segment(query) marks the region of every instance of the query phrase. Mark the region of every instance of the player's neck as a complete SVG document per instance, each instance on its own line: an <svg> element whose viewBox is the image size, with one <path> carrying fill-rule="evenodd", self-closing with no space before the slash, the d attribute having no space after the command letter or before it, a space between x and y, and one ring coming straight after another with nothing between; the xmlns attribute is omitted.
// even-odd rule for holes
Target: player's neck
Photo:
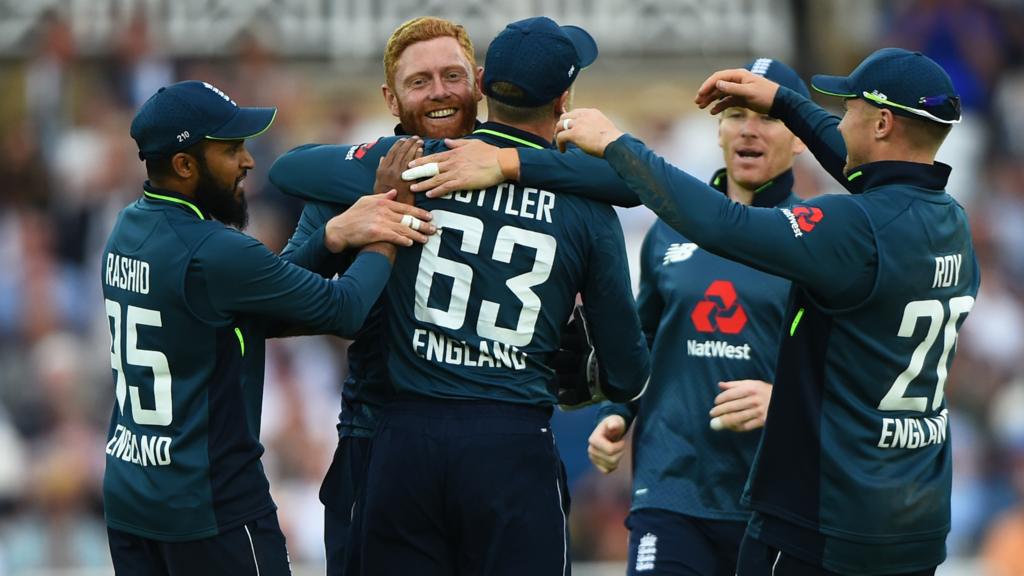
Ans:
<svg viewBox="0 0 1024 576"><path fill-rule="evenodd" d="M727 196L734 201L742 204L749 205L752 203L755 193L755 189L747 187L738 183L729 176L727 179Z"/></svg>
<svg viewBox="0 0 1024 576"><path fill-rule="evenodd" d="M498 116L491 115L487 118L489 122L496 122L531 133L549 142L554 140L555 125L556 119L552 119L549 121L525 122L513 122L504 120Z"/></svg>
<svg viewBox="0 0 1024 576"><path fill-rule="evenodd" d="M866 159L865 163L884 161L896 161L926 164L934 164L935 160L935 152L914 147L904 142L893 141L880 145L876 146L870 150L870 158Z"/></svg>
<svg viewBox="0 0 1024 576"><path fill-rule="evenodd" d="M157 178L149 178L151 186L164 190L172 191L192 199L195 198L195 185L179 179Z"/></svg>

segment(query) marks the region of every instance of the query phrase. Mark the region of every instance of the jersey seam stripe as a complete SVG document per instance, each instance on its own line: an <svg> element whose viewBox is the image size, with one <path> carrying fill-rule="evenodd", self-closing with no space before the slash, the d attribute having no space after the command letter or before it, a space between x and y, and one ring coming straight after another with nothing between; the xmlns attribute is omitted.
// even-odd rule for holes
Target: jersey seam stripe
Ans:
<svg viewBox="0 0 1024 576"><path fill-rule="evenodd" d="M568 544L567 521L565 515L564 507L561 488L557 472L556 473L555 481L556 485L556 491L558 498L559 512L561 516L563 524L562 530L563 534L563 560L562 575L566 576L567 574L568 563L567 559L568 549ZM554 437L552 434L552 447L556 449Z"/></svg>
<svg viewBox="0 0 1024 576"><path fill-rule="evenodd" d="M252 554L256 571L256 576L260 576L260 572L257 559L252 537L249 529L247 525L243 525L249 541Z"/></svg>

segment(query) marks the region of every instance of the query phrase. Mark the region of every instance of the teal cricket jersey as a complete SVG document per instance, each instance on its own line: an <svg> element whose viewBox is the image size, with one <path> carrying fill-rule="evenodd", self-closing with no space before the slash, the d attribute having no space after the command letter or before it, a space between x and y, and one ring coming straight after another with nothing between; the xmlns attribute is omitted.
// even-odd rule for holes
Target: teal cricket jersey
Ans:
<svg viewBox="0 0 1024 576"><path fill-rule="evenodd" d="M792 326L781 346L772 405L744 499L755 512L750 531L753 536L788 553L838 572L857 574L897 573L934 567L945 558L944 540L949 528L951 461L947 412L942 391L954 351L956 335L977 295L979 274L965 212L944 190L949 167L897 162L880 162L858 167L849 186L863 186L857 195L824 196L782 210L733 206L685 183L689 178L626 135L608 148L605 157L647 204L698 243L763 270L791 279L796 285L786 315ZM786 123L818 155L827 152L814 148L815 138Z"/></svg>
<svg viewBox="0 0 1024 576"><path fill-rule="evenodd" d="M928 569L945 559L945 537L949 530L951 463L947 412L942 391L955 352L956 336L976 297L980 278L965 210L944 191L950 168L940 163L876 162L856 168L844 177L845 145L836 127L840 120L788 88L780 87L770 112L801 138L825 169L854 194L823 196L788 207L770 209L738 205L665 161L627 134L606 148L605 159L584 160L578 149L562 178L604 180L620 175L637 197L671 226L706 250L794 282L786 314L787 328L781 344L771 407L744 498L754 512L747 532L776 548L833 571L854 574L886 574ZM533 176L545 151L520 150L521 175ZM594 191L585 186L563 191L607 198L608 190Z"/></svg>
<svg viewBox="0 0 1024 576"><path fill-rule="evenodd" d="M186 197L146 185L143 197L122 210L104 248L101 271L104 300L112 335L111 358L115 400L106 447L103 506L109 527L161 541L183 541L210 537L272 511L274 507L259 459L263 451L258 439L263 376L263 335L274 332L278 323L303 325L316 332L355 332L386 282L391 268L383 254L361 254L343 278L330 282L299 266L314 268L326 256L321 228L286 263L254 239L207 217L202 207Z"/></svg>
<svg viewBox="0 0 1024 576"><path fill-rule="evenodd" d="M651 386L639 401L626 404L603 403L597 420L617 413L633 424L633 463L632 510L662 509L694 517L747 522L751 511L739 502L760 438L760 430L742 433L710 430L708 413L720 391L718 382L751 379L774 382L775 366L791 282L712 254L658 219L647 233L640 253L639 317L652 349ZM792 194L793 174L789 169L759 188L752 205L785 207L799 200ZM724 194L726 190L725 170L718 171L711 185Z"/></svg>
<svg viewBox="0 0 1024 576"><path fill-rule="evenodd" d="M513 183L479 191L463 191L441 199L416 198L419 206L434 212L435 222L442 230L426 245L400 251L386 296L389 370L393 388L402 394L454 399L481 399L549 406L556 401L552 371L546 363L557 348L561 328L570 313L577 292L582 292L588 317L594 325L606 393L613 398L626 400L640 393L650 371L647 349L632 304L621 226L608 205ZM346 204L371 191L377 163L398 139L385 137L370 145L301 147L278 159L271 170L271 180L287 193L322 202ZM499 124L485 123L470 136L498 146L551 147L530 133ZM426 153L443 150L443 141L426 141ZM313 165L320 168L316 178L303 177Z"/></svg>

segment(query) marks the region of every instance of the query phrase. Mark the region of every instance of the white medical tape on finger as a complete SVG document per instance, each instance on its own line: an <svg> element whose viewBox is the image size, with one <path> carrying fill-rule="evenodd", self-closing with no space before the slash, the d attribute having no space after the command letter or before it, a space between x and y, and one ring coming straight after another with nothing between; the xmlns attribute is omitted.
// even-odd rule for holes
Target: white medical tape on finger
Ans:
<svg viewBox="0 0 1024 576"><path fill-rule="evenodd" d="M438 163L436 162L429 162L429 163L405 170L402 174L401 177L403 181L409 181L432 177L437 175L440 173Z"/></svg>

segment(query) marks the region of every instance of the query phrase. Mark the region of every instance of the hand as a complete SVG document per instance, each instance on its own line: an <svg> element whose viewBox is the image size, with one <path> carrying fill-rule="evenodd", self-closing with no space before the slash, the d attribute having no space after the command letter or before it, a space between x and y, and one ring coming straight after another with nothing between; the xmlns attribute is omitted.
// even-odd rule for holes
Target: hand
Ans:
<svg viewBox="0 0 1024 576"><path fill-rule="evenodd" d="M409 187L409 183L402 180L401 174L409 162L422 155L422 140L414 136L409 138L403 139L396 143L381 160L377 169L374 186L374 194L382 194L395 189L398 193L396 201L413 206L415 198Z"/></svg>
<svg viewBox="0 0 1024 576"><path fill-rule="evenodd" d="M555 136L559 150L564 152L567 143L573 143L587 153L599 157L603 157L605 148L624 134L598 109L577 109L562 114L557 124Z"/></svg>
<svg viewBox="0 0 1024 576"><path fill-rule="evenodd" d="M711 114L717 114L730 107L743 107L765 115L770 112L779 84L744 69L731 69L716 72L706 79L698 90L695 103L702 109L717 101L710 111Z"/></svg>
<svg viewBox="0 0 1024 576"><path fill-rule="evenodd" d="M411 246L414 242L425 243L436 230L435 226L428 222L433 218L430 212L395 201L397 193L394 189L385 194L361 197L352 207L328 221L325 232L325 245L332 253L338 253L350 247L357 247L381 241L401 246ZM402 221L408 215L420 222L418 231Z"/></svg>
<svg viewBox="0 0 1024 576"><path fill-rule="evenodd" d="M588 456L594 466L603 473L608 474L617 468L625 449L625 443L624 437L626 429L626 423L622 416L614 414L604 418L595 428L588 440Z"/></svg>
<svg viewBox="0 0 1024 576"><path fill-rule="evenodd" d="M413 192L425 192L429 198L441 197L453 191L482 189L499 184L505 180L498 159L500 148L485 143L479 140L458 140L446 139L445 144L451 149L414 160L407 165L411 168L431 162L438 163L439 174L410 186Z"/></svg>
<svg viewBox="0 0 1024 576"><path fill-rule="evenodd" d="M739 380L737 381L720 382L719 386L723 391L716 396L714 408L709 412L712 419L711 427L717 430L726 429L738 432L743 432L752 430L762 427L765 422L773 388L772 384L758 380Z"/></svg>

